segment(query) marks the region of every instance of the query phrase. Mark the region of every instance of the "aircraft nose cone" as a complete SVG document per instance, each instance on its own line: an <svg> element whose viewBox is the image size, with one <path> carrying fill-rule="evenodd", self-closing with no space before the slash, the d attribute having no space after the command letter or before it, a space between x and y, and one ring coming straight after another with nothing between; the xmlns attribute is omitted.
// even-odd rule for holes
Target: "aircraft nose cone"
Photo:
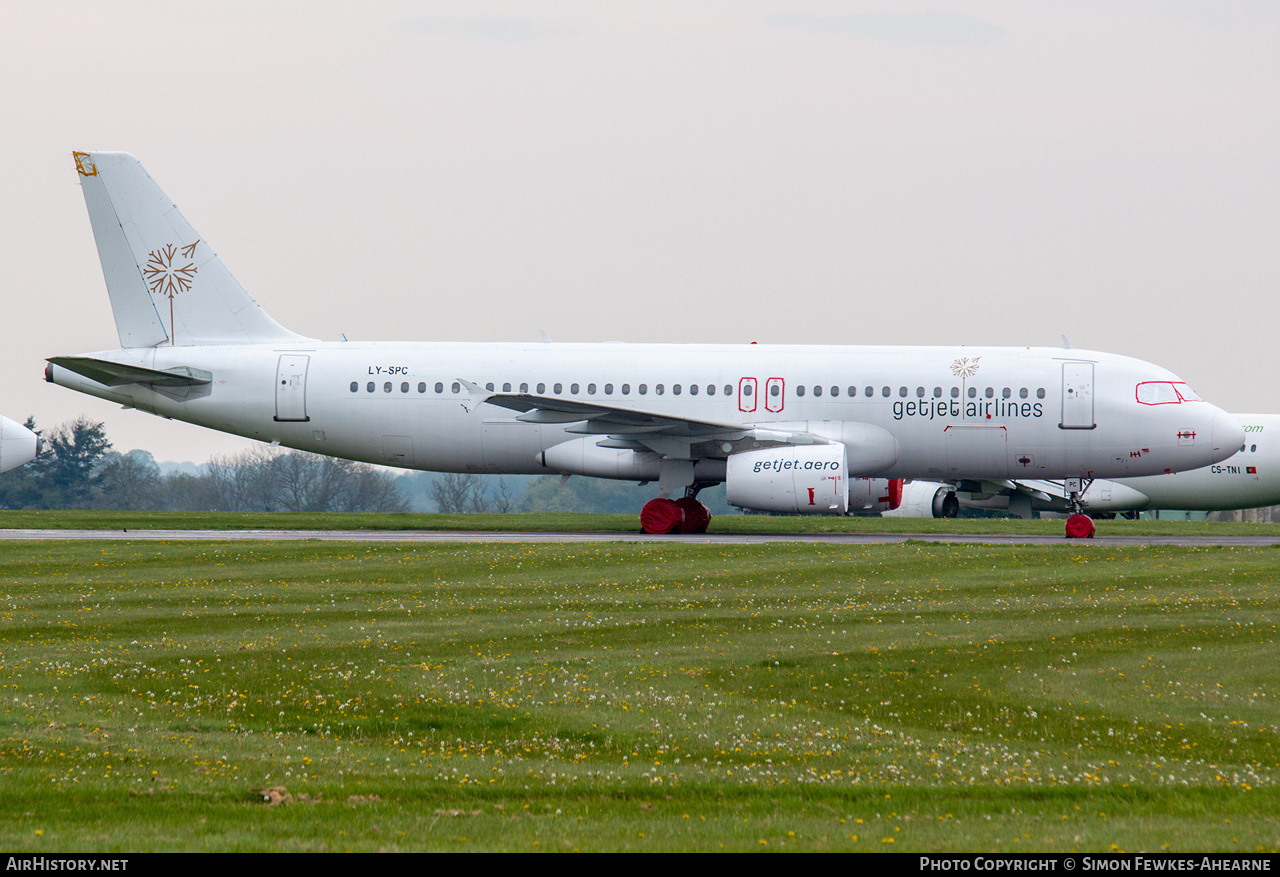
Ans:
<svg viewBox="0 0 1280 877"><path fill-rule="evenodd" d="M1244 443L1245 437L1244 427L1234 416L1223 411L1218 411L1212 422L1212 439L1214 451L1229 451L1233 453Z"/></svg>

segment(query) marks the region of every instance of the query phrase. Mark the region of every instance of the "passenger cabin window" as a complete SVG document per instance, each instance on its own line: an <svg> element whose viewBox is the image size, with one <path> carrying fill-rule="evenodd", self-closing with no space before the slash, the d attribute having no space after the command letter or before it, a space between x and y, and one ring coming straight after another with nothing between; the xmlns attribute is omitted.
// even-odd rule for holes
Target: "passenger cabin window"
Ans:
<svg viewBox="0 0 1280 877"><path fill-rule="evenodd" d="M527 394L529 390L529 386L527 382L522 382L519 386L519 392L523 394Z"/></svg>
<svg viewBox="0 0 1280 877"><path fill-rule="evenodd" d="M420 394L425 394L427 389L427 384L424 382L419 382L417 389Z"/></svg>
<svg viewBox="0 0 1280 877"><path fill-rule="evenodd" d="M491 392L495 391L495 386L493 382L488 382L486 385L486 389Z"/></svg>
<svg viewBox="0 0 1280 877"><path fill-rule="evenodd" d="M401 387L401 393L408 393L410 388L409 382L402 382Z"/></svg>
<svg viewBox="0 0 1280 877"><path fill-rule="evenodd" d="M612 395L614 391L614 385L610 383L606 383L604 387L604 391L605 395Z"/></svg>
<svg viewBox="0 0 1280 877"><path fill-rule="evenodd" d="M934 387L933 390L933 398L940 398L942 395L942 387Z"/></svg>
<svg viewBox="0 0 1280 877"><path fill-rule="evenodd" d="M658 395L662 395L664 392L664 384L657 384L655 387L655 393Z"/></svg>
<svg viewBox="0 0 1280 877"><path fill-rule="evenodd" d="M954 385L951 389L951 398L955 399L960 397L960 388L954 387Z"/></svg>
<svg viewBox="0 0 1280 877"><path fill-rule="evenodd" d="M727 384L723 387L724 391L724 396L732 396L732 386Z"/></svg>
<svg viewBox="0 0 1280 877"><path fill-rule="evenodd" d="M969 398L976 398L977 394L977 387L969 387L967 392Z"/></svg>
<svg viewBox="0 0 1280 877"><path fill-rule="evenodd" d="M1037 398L1041 399L1045 398L1046 393L1044 388L1038 388L1037 391Z"/></svg>
<svg viewBox="0 0 1280 877"><path fill-rule="evenodd" d="M624 395L629 395L631 391L629 384L624 383L621 387L621 393Z"/></svg>
<svg viewBox="0 0 1280 877"><path fill-rule="evenodd" d="M459 393L461 388L459 383L455 381L451 386L451 391L455 394Z"/></svg>
<svg viewBox="0 0 1280 877"><path fill-rule="evenodd" d="M642 383L638 387L638 393L641 395L647 395L647 385Z"/></svg>
<svg viewBox="0 0 1280 877"><path fill-rule="evenodd" d="M541 382L537 384L536 389L537 394L541 395L545 394L546 388L546 384Z"/></svg>
<svg viewBox="0 0 1280 877"><path fill-rule="evenodd" d="M597 385L594 383L589 383L587 386L587 391L588 395L594 395L597 389Z"/></svg>
<svg viewBox="0 0 1280 877"><path fill-rule="evenodd" d="M888 386L884 386L882 389L882 396L885 398L889 398L891 394L891 388Z"/></svg>
<svg viewBox="0 0 1280 877"><path fill-rule="evenodd" d="M389 393L392 391L392 382L385 382L384 387L384 392Z"/></svg>
<svg viewBox="0 0 1280 877"><path fill-rule="evenodd" d="M815 397L821 397L822 393L822 386L814 386L813 393Z"/></svg>
<svg viewBox="0 0 1280 877"><path fill-rule="evenodd" d="M715 395L716 389L714 385L709 384L706 388L706 393L709 397ZM728 393L725 394L728 395Z"/></svg>
<svg viewBox="0 0 1280 877"><path fill-rule="evenodd" d="M751 396L753 392L753 385L749 383L744 383L742 390L744 396Z"/></svg>
<svg viewBox="0 0 1280 877"><path fill-rule="evenodd" d="M695 384L691 384L689 388L690 395L697 395L699 392L699 387Z"/></svg>
<svg viewBox="0 0 1280 877"><path fill-rule="evenodd" d="M987 399L993 398L994 394L994 389L990 387L987 387L984 394Z"/></svg>
<svg viewBox="0 0 1280 877"><path fill-rule="evenodd" d="M681 395L681 384L674 384L672 390L674 395Z"/></svg>
<svg viewBox="0 0 1280 877"><path fill-rule="evenodd" d="M1021 388L1019 391L1020 398L1025 399L1029 397L1029 393L1027 388Z"/></svg>
<svg viewBox="0 0 1280 877"><path fill-rule="evenodd" d="M375 382L368 382L367 387L367 392L372 393L375 389Z"/></svg>
<svg viewBox="0 0 1280 877"><path fill-rule="evenodd" d="M570 388L570 393L573 395L579 395L579 384L573 383Z"/></svg>
<svg viewBox="0 0 1280 877"><path fill-rule="evenodd" d="M1007 399L1011 398L1011 388L1005 387L1002 391L1002 398Z"/></svg>
<svg viewBox="0 0 1280 877"><path fill-rule="evenodd" d="M834 385L830 389L830 395L833 397L838 397L840 393L839 392L839 387Z"/></svg>
<svg viewBox="0 0 1280 877"><path fill-rule="evenodd" d="M511 393L512 385L508 382L504 382L502 392L507 393Z"/></svg>
<svg viewBox="0 0 1280 877"><path fill-rule="evenodd" d="M899 388L899 396L903 398L907 397L908 393L908 388L904 386Z"/></svg>
<svg viewBox="0 0 1280 877"><path fill-rule="evenodd" d="M437 382L434 388L436 393L439 394L443 393L444 386L442 382Z"/></svg>
<svg viewBox="0 0 1280 877"><path fill-rule="evenodd" d="M350 390L353 394L358 391L358 382L354 381L350 385Z"/></svg>
<svg viewBox="0 0 1280 877"><path fill-rule="evenodd" d="M805 395L805 389L804 385L796 384L795 391L797 396L802 397Z"/></svg>

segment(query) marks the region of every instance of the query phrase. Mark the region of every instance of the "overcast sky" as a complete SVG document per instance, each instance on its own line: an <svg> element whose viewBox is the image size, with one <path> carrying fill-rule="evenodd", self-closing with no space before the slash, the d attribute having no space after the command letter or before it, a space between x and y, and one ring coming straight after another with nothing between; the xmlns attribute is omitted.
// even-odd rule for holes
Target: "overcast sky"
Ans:
<svg viewBox="0 0 1280 877"><path fill-rule="evenodd" d="M118 449L146 448L162 460L203 460L249 443L119 407L42 382L43 357L119 346L70 151L104 149L134 152L261 305L287 328L322 339L469 340L641 341L1058 345L1064 333L1073 345L1133 355L1172 368L1208 399L1230 410L1280 412L1275 346L1280 268L1280 3L1210 2L904 2L580 0L557 2L250 2L45 0L7 6L0 34L0 141L5 159L0 214L0 290L5 306L0 413L50 426L82 413L105 422Z"/></svg>

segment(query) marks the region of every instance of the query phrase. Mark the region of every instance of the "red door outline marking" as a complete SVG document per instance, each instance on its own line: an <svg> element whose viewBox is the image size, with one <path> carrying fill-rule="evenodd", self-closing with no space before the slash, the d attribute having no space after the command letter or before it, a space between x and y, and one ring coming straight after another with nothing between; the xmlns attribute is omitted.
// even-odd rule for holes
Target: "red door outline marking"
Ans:
<svg viewBox="0 0 1280 877"><path fill-rule="evenodd" d="M766 411L775 413L780 412L785 408L785 380L780 377L771 377L767 379L765 389L765 407ZM779 392L775 400L771 392L775 386L779 388Z"/></svg>

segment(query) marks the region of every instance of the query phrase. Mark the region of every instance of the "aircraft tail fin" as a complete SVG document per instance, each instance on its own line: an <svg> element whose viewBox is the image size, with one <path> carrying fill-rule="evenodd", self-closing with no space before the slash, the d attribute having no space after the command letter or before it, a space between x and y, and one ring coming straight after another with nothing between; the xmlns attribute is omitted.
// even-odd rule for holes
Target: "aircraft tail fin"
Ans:
<svg viewBox="0 0 1280 877"><path fill-rule="evenodd" d="M252 298L132 154L106 152L74 153L75 159L122 347L151 347L166 343L180 346L285 342L303 339L276 323Z"/></svg>

